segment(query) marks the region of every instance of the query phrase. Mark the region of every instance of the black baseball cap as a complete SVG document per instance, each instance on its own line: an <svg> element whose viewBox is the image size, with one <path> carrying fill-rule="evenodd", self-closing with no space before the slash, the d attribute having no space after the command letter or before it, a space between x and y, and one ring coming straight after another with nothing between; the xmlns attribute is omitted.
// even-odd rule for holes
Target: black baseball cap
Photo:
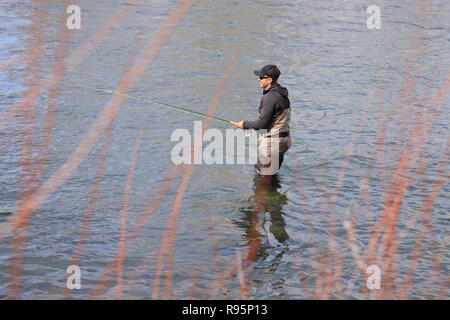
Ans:
<svg viewBox="0 0 450 320"><path fill-rule="evenodd" d="M270 77L275 80L277 80L279 77L281 73L279 69L278 69L276 65L266 65L260 70L255 70L254 73L260 79L265 76Z"/></svg>

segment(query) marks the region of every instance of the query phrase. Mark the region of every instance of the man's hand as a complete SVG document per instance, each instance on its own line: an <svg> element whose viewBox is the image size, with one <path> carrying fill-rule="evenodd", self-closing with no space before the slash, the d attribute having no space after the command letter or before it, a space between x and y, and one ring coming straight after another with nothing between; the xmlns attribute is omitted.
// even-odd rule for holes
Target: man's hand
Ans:
<svg viewBox="0 0 450 320"><path fill-rule="evenodd" d="M232 124L237 128L244 129L243 122L245 121L236 122L230 121L231 125Z"/></svg>

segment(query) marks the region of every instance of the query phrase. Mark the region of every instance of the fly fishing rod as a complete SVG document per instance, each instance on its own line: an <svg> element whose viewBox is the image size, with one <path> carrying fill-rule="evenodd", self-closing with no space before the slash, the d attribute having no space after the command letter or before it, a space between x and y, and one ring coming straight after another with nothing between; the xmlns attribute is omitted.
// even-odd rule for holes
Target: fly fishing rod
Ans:
<svg viewBox="0 0 450 320"><path fill-rule="evenodd" d="M235 124L235 122L224 119L217 117L194 111L184 108L159 102L152 100L140 98L104 89L88 86L84 84L80 84L64 82L60 82L62 85L71 87L88 89L99 92L122 96L130 99L142 102L148 103L165 107L178 111L199 116L229 124ZM46 79L42 79L42 80L50 82L50 80Z"/></svg>

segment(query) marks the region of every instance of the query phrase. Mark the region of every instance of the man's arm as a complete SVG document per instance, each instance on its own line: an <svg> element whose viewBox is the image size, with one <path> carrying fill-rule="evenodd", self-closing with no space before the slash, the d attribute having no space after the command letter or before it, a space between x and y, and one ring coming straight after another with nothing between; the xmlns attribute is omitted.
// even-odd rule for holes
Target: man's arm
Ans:
<svg viewBox="0 0 450 320"><path fill-rule="evenodd" d="M243 121L243 129L253 129L257 130L262 129L269 129L270 126L273 120L273 116L275 109L275 99L271 96L266 96L263 98L261 111L258 119L254 121Z"/></svg>

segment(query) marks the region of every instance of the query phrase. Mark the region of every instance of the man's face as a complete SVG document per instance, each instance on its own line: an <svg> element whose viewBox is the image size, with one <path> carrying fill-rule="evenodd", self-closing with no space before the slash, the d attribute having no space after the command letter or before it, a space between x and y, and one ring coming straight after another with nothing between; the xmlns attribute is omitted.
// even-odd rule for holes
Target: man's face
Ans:
<svg viewBox="0 0 450 320"><path fill-rule="evenodd" d="M271 84L272 80L272 78L266 76L262 76L264 77L258 78L258 79L261 88L266 89Z"/></svg>

